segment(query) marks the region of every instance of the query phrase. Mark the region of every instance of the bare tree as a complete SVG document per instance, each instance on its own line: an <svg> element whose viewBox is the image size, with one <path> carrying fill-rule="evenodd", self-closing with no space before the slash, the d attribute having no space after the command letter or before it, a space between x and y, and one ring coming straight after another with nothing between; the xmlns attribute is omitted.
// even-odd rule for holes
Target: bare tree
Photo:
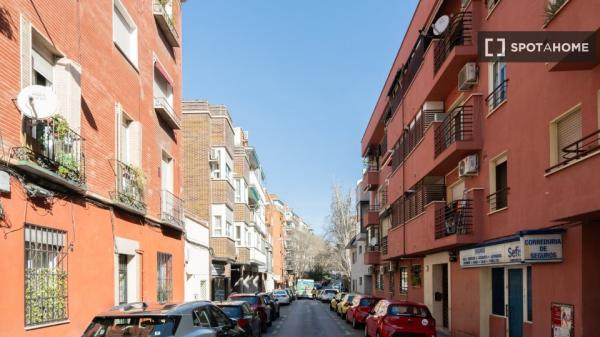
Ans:
<svg viewBox="0 0 600 337"><path fill-rule="evenodd" d="M342 187L335 182L332 187L329 221L329 225L327 229L327 236L331 243L332 260L337 266L338 271L346 275L350 275L351 269L351 259L350 254L345 247L356 234L355 219L353 203L351 190L343 191Z"/></svg>

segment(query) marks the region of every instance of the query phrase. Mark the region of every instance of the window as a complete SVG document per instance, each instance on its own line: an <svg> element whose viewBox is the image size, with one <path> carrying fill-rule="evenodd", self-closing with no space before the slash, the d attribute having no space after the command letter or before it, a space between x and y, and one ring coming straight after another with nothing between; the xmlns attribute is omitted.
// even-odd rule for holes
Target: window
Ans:
<svg viewBox="0 0 600 337"><path fill-rule="evenodd" d="M234 182L235 196L235 202L237 203L241 203L242 201L242 193L241 188L242 190L241 178L237 178Z"/></svg>
<svg viewBox="0 0 600 337"><path fill-rule="evenodd" d="M226 234L224 234L228 237L233 238L234 233L233 232L233 224L231 222L227 221L226 224Z"/></svg>
<svg viewBox="0 0 600 337"><path fill-rule="evenodd" d="M398 270L400 270L400 293L403 294L407 294L408 292L408 268L406 267L402 267Z"/></svg>
<svg viewBox="0 0 600 337"><path fill-rule="evenodd" d="M411 283L412 287L420 287L421 285L421 265L412 265L411 268Z"/></svg>
<svg viewBox="0 0 600 337"><path fill-rule="evenodd" d="M193 325L198 327L205 328L210 328L211 326L210 320L206 308L198 308L193 310Z"/></svg>
<svg viewBox="0 0 600 337"><path fill-rule="evenodd" d="M378 272L376 276L376 282L375 286L377 290L383 290L384 285L383 284L383 274L380 272Z"/></svg>
<svg viewBox="0 0 600 337"><path fill-rule="evenodd" d="M359 254L360 256L362 253L362 246L360 245L358 246Z"/></svg>
<svg viewBox="0 0 600 337"><path fill-rule="evenodd" d="M66 232L32 225L25 225L25 325L29 326L66 320L68 316L67 267Z"/></svg>
<svg viewBox="0 0 600 337"><path fill-rule="evenodd" d="M228 165L230 164L226 164L225 167L225 178L227 179L231 179L232 177L232 171L230 166Z"/></svg>
<svg viewBox="0 0 600 337"><path fill-rule="evenodd" d="M117 159L122 162L128 165L140 165L141 157L141 136L140 123L135 121L124 112L119 104L117 104L118 116L118 148Z"/></svg>
<svg viewBox="0 0 600 337"><path fill-rule="evenodd" d="M492 276L492 314L502 316L504 316L505 305L504 300L505 289L504 280L504 268L491 268Z"/></svg>
<svg viewBox="0 0 600 337"><path fill-rule="evenodd" d="M118 282L119 304L128 303L128 296L127 292L128 284L128 275L127 270L129 259L127 255L123 254L118 254Z"/></svg>
<svg viewBox="0 0 600 337"><path fill-rule="evenodd" d="M235 228L235 235L236 245L240 246L242 244L241 239L241 227L240 225L236 225Z"/></svg>
<svg viewBox="0 0 600 337"><path fill-rule="evenodd" d="M508 207L508 200L507 198L509 190L508 183L508 172L507 159L506 155L502 155L490 161L490 195L487 197L490 204L490 211L496 211Z"/></svg>
<svg viewBox="0 0 600 337"><path fill-rule="evenodd" d="M487 0L487 6L489 11L491 12L500 1L501 0Z"/></svg>
<svg viewBox="0 0 600 337"><path fill-rule="evenodd" d="M213 327L223 327L229 325L231 321L230 320L221 310L214 306L210 306L210 311L216 325L213 325Z"/></svg>
<svg viewBox="0 0 600 337"><path fill-rule="evenodd" d="M171 254L163 253L159 252L157 255L158 262L157 265L157 300L159 303L163 303L172 301L172 258Z"/></svg>
<svg viewBox="0 0 600 337"><path fill-rule="evenodd" d="M154 99L168 104L168 105L172 110L173 104L173 88L168 76L158 61L155 61L154 76L154 85L153 87Z"/></svg>
<svg viewBox="0 0 600 337"><path fill-rule="evenodd" d="M161 171L161 181L162 189L172 193L173 191L173 185L174 181L173 174L174 176L173 169L173 158L166 152L162 150Z"/></svg>
<svg viewBox="0 0 600 337"><path fill-rule="evenodd" d="M359 277L359 285L362 286L363 284L363 278L361 277Z"/></svg>
<svg viewBox="0 0 600 337"><path fill-rule="evenodd" d="M527 278L527 321L533 322L532 314L533 310L532 304L533 306L532 299L532 268L531 266L527 266L527 272L526 270Z"/></svg>
<svg viewBox="0 0 600 337"><path fill-rule="evenodd" d="M356 252L352 252L352 264L356 264Z"/></svg>
<svg viewBox="0 0 600 337"><path fill-rule="evenodd" d="M394 272L389 272L389 291L391 296L393 296L395 289L395 285Z"/></svg>
<svg viewBox="0 0 600 337"><path fill-rule="evenodd" d="M507 84L506 63L504 62L496 61L491 63L490 64L490 85L491 91L490 95L486 98L490 111L496 108L507 99Z"/></svg>
<svg viewBox="0 0 600 337"><path fill-rule="evenodd" d="M222 220L222 216L218 215L214 215L216 216L213 216L213 225L212 223L213 229L213 236L218 236L216 237L223 236L223 230L222 225L223 227Z"/></svg>
<svg viewBox="0 0 600 337"><path fill-rule="evenodd" d="M582 119L580 106L578 105L556 120L551 123L550 128L551 150L551 165L555 165L569 160L579 153L568 152L564 149L582 139Z"/></svg>
<svg viewBox="0 0 600 337"><path fill-rule="evenodd" d="M124 54L131 64L133 64L137 69L138 65L138 35L137 28L131 17L128 13L125 7L120 0L115 0L113 10L113 41L120 51Z"/></svg>
<svg viewBox="0 0 600 337"><path fill-rule="evenodd" d="M33 76L32 80L34 85L39 85L48 87L52 87L54 82L54 75L55 57L51 51L44 47L42 41L41 43L42 38L35 34L32 40L32 72Z"/></svg>

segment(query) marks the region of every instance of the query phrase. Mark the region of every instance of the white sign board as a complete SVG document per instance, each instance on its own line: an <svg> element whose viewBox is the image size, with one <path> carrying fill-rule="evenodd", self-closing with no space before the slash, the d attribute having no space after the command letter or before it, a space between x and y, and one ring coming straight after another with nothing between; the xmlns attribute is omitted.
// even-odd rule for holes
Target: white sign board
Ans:
<svg viewBox="0 0 600 337"><path fill-rule="evenodd" d="M460 250L460 263L462 268L499 265L503 265L525 263L548 262L555 262L562 261L562 238L561 234L536 234L534 235L525 235L512 241L464 250Z"/></svg>

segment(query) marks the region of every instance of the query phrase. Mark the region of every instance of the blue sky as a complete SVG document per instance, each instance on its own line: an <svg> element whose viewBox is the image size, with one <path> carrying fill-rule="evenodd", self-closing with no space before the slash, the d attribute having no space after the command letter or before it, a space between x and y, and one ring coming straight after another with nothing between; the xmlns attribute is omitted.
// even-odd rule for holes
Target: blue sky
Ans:
<svg viewBox="0 0 600 337"><path fill-rule="evenodd" d="M334 181L349 189L354 187L361 174L360 141L373 108L416 5L417 0L313 0L293 1L271 0L188 0L183 6L183 94L185 99L205 99L214 104L224 104L229 107L234 123L249 131L251 144L256 147L267 176L266 185L270 192L276 193L321 234L326 223L329 212L330 188Z"/></svg>

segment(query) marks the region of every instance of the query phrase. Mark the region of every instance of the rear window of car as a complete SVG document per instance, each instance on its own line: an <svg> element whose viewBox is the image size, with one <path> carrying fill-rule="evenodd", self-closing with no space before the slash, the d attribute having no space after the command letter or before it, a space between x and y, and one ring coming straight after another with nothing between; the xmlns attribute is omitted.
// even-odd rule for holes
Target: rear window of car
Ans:
<svg viewBox="0 0 600 337"><path fill-rule="evenodd" d="M169 337L175 334L179 321L179 317L152 316L143 316L139 317L109 317L95 318L85 331L82 337L123 337L127 336L146 337L153 337L158 336L165 337Z"/></svg>
<svg viewBox="0 0 600 337"><path fill-rule="evenodd" d="M232 298L239 301L243 301L248 303L252 305L258 304L258 297L256 296L236 296L232 297Z"/></svg>
<svg viewBox="0 0 600 337"><path fill-rule="evenodd" d="M274 292L274 294L275 296L279 296L283 297L288 295L286 291L278 291Z"/></svg>
<svg viewBox="0 0 600 337"><path fill-rule="evenodd" d="M388 314L394 316L412 316L421 317L425 318L430 316L427 308L418 306L406 305L390 305L388 309Z"/></svg>
<svg viewBox="0 0 600 337"><path fill-rule="evenodd" d="M375 304L378 300L374 298L362 298L359 303L360 306L371 306Z"/></svg>
<svg viewBox="0 0 600 337"><path fill-rule="evenodd" d="M239 306L233 306L229 305L231 306L219 306L221 309L228 317L233 318L241 318L242 316L242 308Z"/></svg>
<svg viewBox="0 0 600 337"><path fill-rule="evenodd" d="M337 294L337 291L335 290L325 290L325 293L328 294Z"/></svg>
<svg viewBox="0 0 600 337"><path fill-rule="evenodd" d="M348 295L346 299L346 303L347 302L351 303L355 296L356 295Z"/></svg>

